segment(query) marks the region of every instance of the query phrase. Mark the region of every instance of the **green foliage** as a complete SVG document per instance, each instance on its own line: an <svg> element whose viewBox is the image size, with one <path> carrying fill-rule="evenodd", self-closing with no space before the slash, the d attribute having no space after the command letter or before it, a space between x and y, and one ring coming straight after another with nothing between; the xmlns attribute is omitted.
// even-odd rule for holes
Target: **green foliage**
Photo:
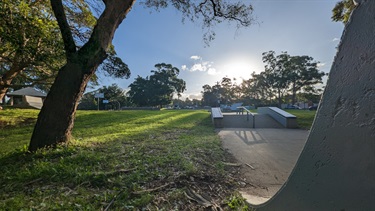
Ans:
<svg viewBox="0 0 375 211"><path fill-rule="evenodd" d="M332 15L331 19L334 21L339 22L343 22L344 24L348 22L352 11L353 11L356 6L353 0L339 0L341 1L337 2L335 6L332 10Z"/></svg>
<svg viewBox="0 0 375 211"><path fill-rule="evenodd" d="M313 61L313 58L308 56L291 56L286 52L282 52L282 54L275 56L275 51L270 51L263 54L263 60L266 64L264 73L266 82L268 82L270 91L274 92L274 96L277 96L279 106L281 105L283 96L289 92L291 92L292 96L292 104L296 103L296 96L299 91L304 88L312 86L322 82L322 77L326 74L318 70L317 66L318 62Z"/></svg>
<svg viewBox="0 0 375 211"><path fill-rule="evenodd" d="M282 102L282 98L287 91L289 87L289 74L288 74L291 70L291 57L286 52L282 52L281 54L276 56L274 51L270 51L262 54L263 55L262 59L265 64L265 71L260 74L264 77L261 78L265 80L265 86L263 88L269 89L269 92L272 92L274 97L275 95L277 99L280 107Z"/></svg>
<svg viewBox="0 0 375 211"><path fill-rule="evenodd" d="M211 197L216 197L217 191L229 190L224 194L228 199L232 192L227 186L222 187L226 182L225 172L218 167L223 159L223 152L219 138L214 131L207 111L162 110L164 111L122 111L118 112L92 111L78 111L73 134L74 140L68 145L60 146L56 149L46 149L40 150L33 154L26 153L23 146L28 142L23 138L31 135L33 125L27 125L15 123L10 127L1 128L0 133L0 182L0 209L16 210L25 209L50 210L56 209L67 210L97 210L104 209L109 206L112 210L123 210L160 209L169 210L173 209L186 210L195 203L187 201L184 191L190 187L200 188L208 183L213 190ZM4 110L4 120L22 118L37 118L38 110ZM157 191L147 191L167 184L171 184ZM222 189L215 189L215 184L220 184ZM196 205L194 210L203 208ZM192 182L190 178L196 178ZM23 134L18 133L25 130Z"/></svg>
<svg viewBox="0 0 375 211"><path fill-rule="evenodd" d="M305 97L307 101L319 102L319 94L322 90L314 88L316 84L322 83L322 77L326 74L317 68L318 62L313 61L313 58L308 56L291 56L286 52L282 52L279 56L273 51L263 53L263 61L265 64L265 70L257 75L254 71L250 79L244 80L238 85L232 82L231 78L224 77L220 83L218 82L214 86L204 85L202 93L202 104L209 106L219 106L219 104L231 104L237 102L242 102L248 105L269 105L276 104L280 107L281 103L286 102L286 98L289 94L293 105L296 101L297 95Z"/></svg>
<svg viewBox="0 0 375 211"><path fill-rule="evenodd" d="M308 56L292 56L291 59L291 67L288 73L289 86L292 93L292 104L296 103L296 97L297 93L302 89L313 91L314 88L312 86L317 84L322 83L322 77L326 74L323 72L318 70L317 66L319 62L313 61L313 58Z"/></svg>
<svg viewBox="0 0 375 211"><path fill-rule="evenodd" d="M31 3L24 0L18 0L12 1L6 0L0 2L0 85L0 89L6 89L9 87L14 87L19 88L26 85L35 84L39 85L39 88L46 90L52 82L53 78L56 74L57 68L64 63L63 53L63 45L57 23L51 16L51 9L47 0L36 1Z"/></svg>
<svg viewBox="0 0 375 211"><path fill-rule="evenodd" d="M68 23L70 25L72 33L76 42L78 43L78 46L82 46L83 43L87 42L92 32L92 30L96 24L96 18L93 10L100 10L100 3L96 2L81 0L68 0L63 2L63 4Z"/></svg>
<svg viewBox="0 0 375 211"><path fill-rule="evenodd" d="M104 60L102 64L99 66L98 70L104 72L105 76L110 76L114 78L120 78L127 79L129 78L131 73L129 67L123 62L121 58L117 57L115 50L113 45L111 45L108 51L106 60Z"/></svg>
<svg viewBox="0 0 375 211"><path fill-rule="evenodd" d="M239 91L237 86L233 83L231 79L227 77L223 77L220 83L218 82L213 86L207 85L207 84L202 87L203 89L202 93L203 97L202 99L203 105L210 106L219 106L219 104L230 104L240 99L239 95L241 95L241 92L238 96ZM233 82L237 79L233 78Z"/></svg>
<svg viewBox="0 0 375 211"><path fill-rule="evenodd" d="M228 206L233 210L237 210L246 211L251 210L248 206L248 205L245 199L238 193L236 193L230 197L227 202Z"/></svg>
<svg viewBox="0 0 375 211"><path fill-rule="evenodd" d="M53 82L58 70L65 64L65 59L63 43L58 25L55 20L48 0L34 1L17 0L13 1L5 0L0 2L0 89L4 90L9 88L18 89L27 86L33 86L45 91L48 91ZM79 43L86 42L93 28L96 23L96 19L89 8L88 3L82 0L73 0L71 1L64 1L68 19L71 26L75 40ZM108 58L100 69L107 75L119 78L128 78L130 74L130 70L124 62L116 56L116 53L112 47L108 54ZM95 78L91 82L96 82Z"/></svg>
<svg viewBox="0 0 375 211"><path fill-rule="evenodd" d="M91 92L84 94L78 106L79 111L80 110L96 110L98 109L97 98L95 98L95 93L103 93L105 98L100 98L99 103L99 109L102 110L106 110L110 109L119 110L122 106L126 106L127 104L127 98L125 97L124 90L122 90L119 86L115 83L111 85L107 87L108 86L103 86L103 87ZM108 104L104 104L102 100L108 100L109 102Z"/></svg>
<svg viewBox="0 0 375 211"><path fill-rule="evenodd" d="M206 106L210 106L215 107L219 106L220 95L220 86L221 85L217 84L211 87L211 86L207 84L202 87L203 88L202 95L202 104Z"/></svg>
<svg viewBox="0 0 375 211"><path fill-rule="evenodd" d="M248 80L243 80L243 81L240 85L239 89L242 93L242 99L245 104L250 105L269 104L269 98L270 100L273 96L272 92L270 92L269 85L266 80L265 75L264 73L257 74L253 72Z"/></svg>
<svg viewBox="0 0 375 211"><path fill-rule="evenodd" d="M177 94L178 96L186 90L186 82L182 79L178 79L179 72L178 68L174 67L170 64L161 63L155 65L156 70L152 70L153 75L145 78L138 76L133 83L129 85L130 91L129 89L128 95L132 103L138 106L158 106L167 105L172 102L173 94Z"/></svg>

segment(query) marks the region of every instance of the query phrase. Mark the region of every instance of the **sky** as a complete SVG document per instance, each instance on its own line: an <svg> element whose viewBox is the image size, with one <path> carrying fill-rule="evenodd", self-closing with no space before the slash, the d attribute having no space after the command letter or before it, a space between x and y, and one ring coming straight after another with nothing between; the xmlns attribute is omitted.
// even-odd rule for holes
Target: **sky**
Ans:
<svg viewBox="0 0 375 211"><path fill-rule="evenodd" d="M186 81L187 89L180 98L201 99L202 86L206 84L213 85L224 77L235 78L238 85L242 80L250 78L252 72L258 73L264 70L264 65L262 61L262 53L272 50L279 54L284 51L293 56L300 55L308 55L320 62L319 66L320 70L329 73L344 26L340 23L331 21L331 11L338 0L243 0L251 3L254 8L253 15L256 21L251 27L237 29L235 25L224 22L215 26L216 39L210 42L209 47L205 44L203 38L204 31L199 21L193 23L189 21L182 22L182 16L178 11L172 8L163 9L158 12L136 3L133 8L116 31L113 43L118 56L128 65L132 76L128 79L115 79L108 77L103 77L99 80L100 86L107 86L116 83L125 91L138 75L144 77L151 75L150 71L155 69L154 65L158 63L168 63L180 69L179 77Z"/></svg>

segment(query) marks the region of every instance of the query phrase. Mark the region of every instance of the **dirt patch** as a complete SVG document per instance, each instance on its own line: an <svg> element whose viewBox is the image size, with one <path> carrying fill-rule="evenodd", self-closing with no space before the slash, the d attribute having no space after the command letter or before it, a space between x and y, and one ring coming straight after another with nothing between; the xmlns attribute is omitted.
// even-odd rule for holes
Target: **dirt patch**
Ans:
<svg viewBox="0 0 375 211"><path fill-rule="evenodd" d="M269 187L265 186L262 182L258 181L257 175L254 173L255 167L250 164L245 164L240 161L232 154L226 149L226 159L228 163L226 169L232 182L236 185L238 191L244 195L248 195L265 198L266 199L272 197L273 191L270 195Z"/></svg>

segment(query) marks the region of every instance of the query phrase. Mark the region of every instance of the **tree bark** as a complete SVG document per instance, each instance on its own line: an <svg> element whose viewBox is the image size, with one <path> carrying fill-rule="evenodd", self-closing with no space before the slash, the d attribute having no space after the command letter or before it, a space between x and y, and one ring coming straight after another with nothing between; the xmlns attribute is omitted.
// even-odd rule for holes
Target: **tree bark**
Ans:
<svg viewBox="0 0 375 211"><path fill-rule="evenodd" d="M5 72L0 78L0 101L1 103L6 94L8 89L11 85L12 81L26 66L26 65L25 65L17 62L13 63L9 71Z"/></svg>
<svg viewBox="0 0 375 211"><path fill-rule="evenodd" d="M71 131L73 127L76 110L79 101L86 87L87 83L94 72L94 68L85 74L82 64L69 62L60 70L46 99L45 99L43 107L38 117L31 140L29 147L29 151L35 151L39 148L42 148L48 146L53 146L62 142L68 142L71 136Z"/></svg>
<svg viewBox="0 0 375 211"><path fill-rule="evenodd" d="M103 13L98 20L96 25L88 42L79 50L73 53L71 48L72 44L70 39L63 39L67 49L71 50L67 54L67 64L60 69L53 85L45 100L33 132L29 147L29 151L33 152L40 148L51 147L55 146L60 143L67 143L71 137L71 132L74 124L74 120L77 107L79 101L82 96L90 77L95 73L96 69L106 57L106 51L112 40L115 31L130 10L135 0L106 0L105 3L106 7ZM62 9L59 5L61 1L56 3L57 0L51 0L51 4L56 4L57 6L53 8L57 19L60 27L67 27L61 24L66 21L62 11L55 11ZM66 36L66 29L60 29L64 32L63 36Z"/></svg>
<svg viewBox="0 0 375 211"><path fill-rule="evenodd" d="M280 109L281 107L282 102L281 95L281 91L282 90L278 89L278 105Z"/></svg>
<svg viewBox="0 0 375 211"><path fill-rule="evenodd" d="M292 89L292 105L295 105L296 101L296 90L297 92L296 88L296 84L297 83L293 82Z"/></svg>

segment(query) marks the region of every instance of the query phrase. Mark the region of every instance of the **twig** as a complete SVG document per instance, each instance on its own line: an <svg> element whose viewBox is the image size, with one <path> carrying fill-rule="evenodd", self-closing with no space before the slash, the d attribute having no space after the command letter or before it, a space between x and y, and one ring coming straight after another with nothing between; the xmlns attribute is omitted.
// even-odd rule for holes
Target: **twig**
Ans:
<svg viewBox="0 0 375 211"><path fill-rule="evenodd" d="M104 210L104 211L108 211L111 205L112 205L119 195L121 195L124 191L124 189L122 190L116 195L115 195L111 201Z"/></svg>
<svg viewBox="0 0 375 211"><path fill-rule="evenodd" d="M249 164L247 163L245 164L253 170L255 170L255 168Z"/></svg>
<svg viewBox="0 0 375 211"><path fill-rule="evenodd" d="M128 173L132 171L137 169L137 167L133 167L135 168L127 169L122 169L110 172L104 173L104 175L110 177L110 176L114 176L124 173ZM103 173L99 173L98 175L102 174Z"/></svg>
<svg viewBox="0 0 375 211"><path fill-rule="evenodd" d="M189 199L196 202L201 205L207 208L208 207L213 206L213 204L205 198L199 194L190 189L187 189L187 191L185 191L185 196Z"/></svg>
<svg viewBox="0 0 375 211"><path fill-rule="evenodd" d="M232 163L222 162L224 165L236 167L240 167L242 165L239 163Z"/></svg>
<svg viewBox="0 0 375 211"><path fill-rule="evenodd" d="M25 184L25 186L30 185L34 183L38 182L42 180L42 178L38 178L38 179L33 180Z"/></svg>
<svg viewBox="0 0 375 211"><path fill-rule="evenodd" d="M133 194L140 195L140 194L153 192L166 187L174 183L172 182L170 183L168 183L158 187L144 190L137 191L133 192Z"/></svg>

